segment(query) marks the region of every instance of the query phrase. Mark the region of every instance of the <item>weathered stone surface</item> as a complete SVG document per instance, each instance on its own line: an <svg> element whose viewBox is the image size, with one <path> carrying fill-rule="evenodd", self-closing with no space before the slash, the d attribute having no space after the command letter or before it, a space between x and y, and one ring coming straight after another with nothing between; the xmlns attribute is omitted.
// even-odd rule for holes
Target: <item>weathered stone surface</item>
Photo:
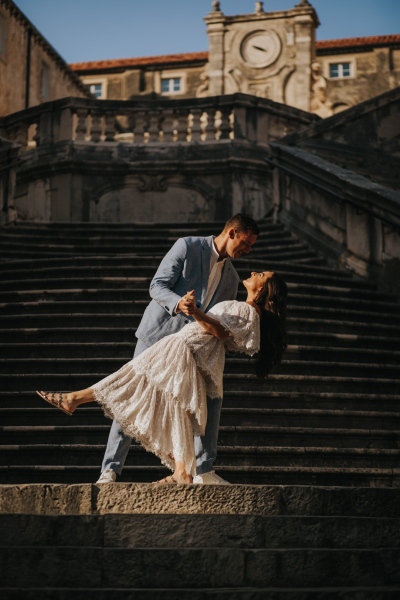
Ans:
<svg viewBox="0 0 400 600"><path fill-rule="evenodd" d="M185 515L145 515L104 515L104 546L109 547L164 547L168 548L181 547L210 547L263 547L265 537L263 529L264 521L261 517L238 515L204 515L197 514Z"/></svg>
<svg viewBox="0 0 400 600"><path fill-rule="evenodd" d="M238 549L192 549L188 550L178 549L145 549L106 549L103 553L103 585L110 587L160 587L169 588L190 587L194 588L242 586L245 566L245 552Z"/></svg>
<svg viewBox="0 0 400 600"><path fill-rule="evenodd" d="M107 485L84 485L38 484L7 486L0 486L0 513L63 514L187 514L280 515L314 515L363 516L370 517L383 516L396 518L400 516L400 488L318 487L310 486L268 486L246 485L218 486L198 486L194 485L162 486L155 484L138 484L118 483Z"/></svg>
<svg viewBox="0 0 400 600"><path fill-rule="evenodd" d="M68 514L90 514L92 511L91 496L91 485L63 485L41 484L31 484L29 485L4 485L0 487L0 512L3 513Z"/></svg>
<svg viewBox="0 0 400 600"><path fill-rule="evenodd" d="M63 515L33 515L8 514L0 516L1 543L5 546L82 546L113 548L257 548L347 548L396 548L400 547L400 519L359 517L281 516L211 515L202 514L182 515L149 514Z"/></svg>
<svg viewBox="0 0 400 600"><path fill-rule="evenodd" d="M1 545L6 546L71 546L82 547L86 546L99 547L103 546L104 536L103 532L104 524L103 518L96 515L68 515L14 514L0 514Z"/></svg>
<svg viewBox="0 0 400 600"><path fill-rule="evenodd" d="M181 589L170 590L128 589L119 590L111 589L90 589L84 590L72 589L54 590L38 589L32 590L28 589L2 590L2 600L18 600L22 597L26 600L35 600L39 597L45 600L70 600L72 593L74 600L87 600L92 598L96 600L144 600L194 600L207 600L211 599L224 600L333 600L345 600L398 600L400 588L362 587L351 587L345 586L340 588L336 587L330 590L325 587L301 589L278 589L269 587L256 590L241 589L235 588L211 590Z"/></svg>
<svg viewBox="0 0 400 600"><path fill-rule="evenodd" d="M1 587L45 587L101 587L102 573L101 575L102 554L101 549L84 547L80 548L67 548L19 547L5 548L0 546L1 582Z"/></svg>
<svg viewBox="0 0 400 600"><path fill-rule="evenodd" d="M152 513L157 506L157 512L164 514L187 514L202 513L235 514L273 514L277 512L277 504L279 488L255 486L171 486L162 486L155 484L142 485L128 484L118 484L120 487L117 498L112 486L98 486L94 494L96 509L100 514L110 512Z"/></svg>
<svg viewBox="0 0 400 600"><path fill-rule="evenodd" d="M317 587L324 583L330 586L345 586L350 584L356 586L398 585L400 581L400 550L358 550L352 549L330 550L320 548L316 550L305 549L283 550L249 550L247 554L246 569L246 584L262 587Z"/></svg>
<svg viewBox="0 0 400 600"><path fill-rule="evenodd" d="M20 143L21 153L16 175L15 210L20 218L41 221L74 221L155 223L168 222L205 222L211 219L226 220L235 212L244 211L259 219L271 210L271 176L263 160L269 142L315 121L316 117L303 111L267 100L241 94L210 99L194 98L187 100L144 100L128 103L111 101L101 106L104 112L96 126L111 123L112 127L103 141L93 129L87 129L88 115L96 112L97 102L81 99L58 101L52 105L53 121L45 120L47 112L41 115L41 109L36 109L29 119L10 116L0 121L0 135ZM188 113L208 115L208 126L198 123L198 140L193 140ZM27 129L27 121L37 124L37 148L21 143ZM147 114L158 114L161 131L157 129L150 141L146 131ZM128 139L120 139L116 125L121 111L130 122ZM177 137L174 121L178 110L186 117L179 124ZM76 133L73 112L79 115L79 123ZM216 117L216 111L223 111L224 121ZM63 119L63 128L53 125Z"/></svg>

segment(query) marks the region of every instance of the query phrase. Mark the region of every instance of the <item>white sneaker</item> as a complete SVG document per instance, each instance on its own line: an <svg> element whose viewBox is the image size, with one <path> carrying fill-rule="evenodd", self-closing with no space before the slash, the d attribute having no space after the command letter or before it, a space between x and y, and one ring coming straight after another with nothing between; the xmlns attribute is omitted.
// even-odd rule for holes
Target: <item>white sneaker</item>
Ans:
<svg viewBox="0 0 400 600"><path fill-rule="evenodd" d="M193 484L203 484L224 485L233 485L228 482L216 474L214 470L206 473L195 476L193 480Z"/></svg>
<svg viewBox="0 0 400 600"><path fill-rule="evenodd" d="M100 477L96 483L98 484L103 483L112 483L116 481L117 474L112 469L108 469L103 472L102 472Z"/></svg>

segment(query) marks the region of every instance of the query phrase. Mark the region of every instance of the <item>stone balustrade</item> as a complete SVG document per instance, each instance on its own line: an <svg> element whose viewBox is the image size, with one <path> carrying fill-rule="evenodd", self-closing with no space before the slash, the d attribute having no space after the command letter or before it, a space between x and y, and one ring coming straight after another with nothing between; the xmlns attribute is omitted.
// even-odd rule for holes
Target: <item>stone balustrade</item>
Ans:
<svg viewBox="0 0 400 600"><path fill-rule="evenodd" d="M240 139L265 144L315 120L313 115L263 99L240 94L201 99L120 101L68 98L47 103L0 119L0 135L20 145L25 150L65 141L101 143L105 144L126 142L136 144L160 143L169 144L188 142L196 143Z"/></svg>

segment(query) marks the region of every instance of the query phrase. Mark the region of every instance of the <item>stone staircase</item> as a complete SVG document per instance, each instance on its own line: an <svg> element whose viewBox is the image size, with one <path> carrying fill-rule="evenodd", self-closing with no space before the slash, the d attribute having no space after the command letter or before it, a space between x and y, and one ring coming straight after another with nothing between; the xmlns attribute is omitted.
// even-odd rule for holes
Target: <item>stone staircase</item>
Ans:
<svg viewBox="0 0 400 600"><path fill-rule="evenodd" d="M280 225L266 219L261 225L262 233L250 256L234 263L243 278L253 269L275 269L283 275L289 287L288 328L289 349L279 371L262 384L253 375L253 363L245 358L228 358L225 379L225 395L219 443L218 472L232 482L257 484L400 485L400 430L400 312L394 296L376 290L369 282L353 280L348 273L328 268L319 257ZM0 479L2 483L52 482L56 483L95 482L111 425L98 407L82 408L72 420L45 404L33 394L35 389L71 390L86 387L116 369L132 357L135 342L134 331L148 302L148 284L162 256L180 235L218 233L223 223L184 227L78 224L20 224L1 232L0 337L5 352L0 362L0 410L2 429ZM165 473L158 460L133 443L121 481L152 481Z"/></svg>
<svg viewBox="0 0 400 600"><path fill-rule="evenodd" d="M147 226L99 224L22 224L0 231L0 333L3 352L0 361L0 496L0 509L1 517L6 578L1 585L6 597L78 598L96 587L95 598L205 598L395 598L400 592L399 511L400 489L400 313L397 298L332 267L279 224L267 219L261 223L261 235L250 256L234 262L242 278L252 270L278 270L289 284L288 349L280 369L261 384L254 376L252 362L246 358L228 357L225 378L225 393L220 431L217 473L237 485L227 488L191 486L159 492L155 486L119 483L106 490L90 484L97 479L110 425L96 406L83 408L71 419L34 396L34 389L70 390L88 386L132 358L135 341L134 332L149 299L147 287L162 257L178 236L218 233L223 223ZM133 443L120 482L151 482L167 473L156 458ZM197 563L207 565L209 560L216 568L202 580L192 578ZM21 579L12 579L20 560L32 565ZM114 528L128 532L116 543L105 535ZM275 510L261 501L257 494L276 495ZM231 495L240 494L249 502L227 507ZM288 497L300 489L304 501L288 505ZM183 567L182 590L177 587L176 563ZM90 498L86 507L73 508L82 493ZM86 574L77 567L87 556L92 562ZM167 512L209 513L166 518ZM111 565L114 552L123 557L120 569ZM384 494L386 505L375 505L376 494ZM69 506L60 509L59 498L67 494ZM154 501L153 515L135 515L131 512L147 512ZM56 531L72 531L66 542ZM71 585L70 567L80 573ZM167 504L171 495L179 499L174 506ZM228 513L225 520L216 517L219 512ZM128 533L139 528L135 539ZM155 502L153 494L165 495ZM132 570L127 579L121 571Z"/></svg>
<svg viewBox="0 0 400 600"><path fill-rule="evenodd" d="M398 599L400 590L400 520L398 514L398 491L394 488L376 488L292 486L166 486L118 483L114 485L21 485L0 487L0 524L2 535L0 554L2 569L1 597L5 600L70 599L153 599L284 600L377 600Z"/></svg>

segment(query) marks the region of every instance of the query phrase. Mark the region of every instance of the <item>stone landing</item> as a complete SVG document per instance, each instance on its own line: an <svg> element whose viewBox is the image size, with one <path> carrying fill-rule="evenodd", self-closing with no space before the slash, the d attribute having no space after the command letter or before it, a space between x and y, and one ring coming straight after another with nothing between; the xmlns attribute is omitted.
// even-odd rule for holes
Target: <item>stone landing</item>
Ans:
<svg viewBox="0 0 400 600"><path fill-rule="evenodd" d="M255 515L259 516L294 515L325 516L329 515L367 517L400 517L400 488L332 487L244 485L219 486L215 485L163 485L140 483L116 483L114 484L78 484L74 485L56 484L36 484L4 485L0 486L0 514L89 515L100 515L109 513L126 514L174 514Z"/></svg>

